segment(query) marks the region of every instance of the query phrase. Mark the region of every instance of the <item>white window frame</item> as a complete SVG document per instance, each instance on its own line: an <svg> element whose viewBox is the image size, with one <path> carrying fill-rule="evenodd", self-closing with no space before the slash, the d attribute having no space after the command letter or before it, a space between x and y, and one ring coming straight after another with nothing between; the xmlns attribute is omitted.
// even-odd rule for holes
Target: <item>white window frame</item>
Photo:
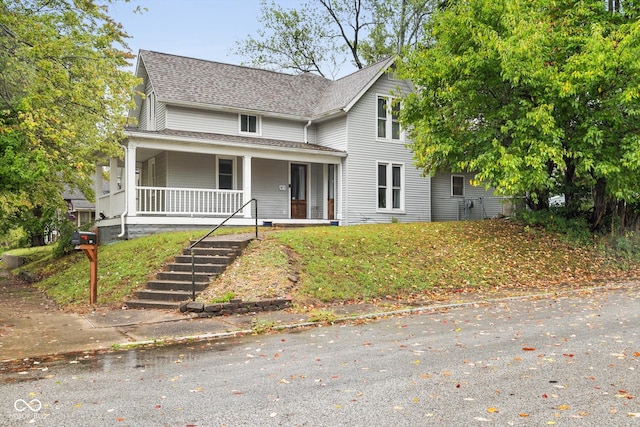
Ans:
<svg viewBox="0 0 640 427"><path fill-rule="evenodd" d="M375 131L377 140L381 141L404 142L405 138L405 134L404 129L400 126L398 114L394 115L394 97L387 95L377 94L375 108L376 122ZM379 102L382 98L386 101L386 114L384 119L380 119ZM379 136L378 132L379 120L385 120L385 137ZM393 123L397 123L399 129L398 134L398 138L393 138ZM395 108L401 108L400 104L395 104Z"/></svg>
<svg viewBox="0 0 640 427"><path fill-rule="evenodd" d="M152 91L146 96L147 100L147 131L156 131L156 98L155 93Z"/></svg>
<svg viewBox="0 0 640 427"><path fill-rule="evenodd" d="M236 162L236 158L232 156L216 156L216 189L220 189L220 160L230 160L232 167L232 186L231 190L237 189L237 175Z"/></svg>
<svg viewBox="0 0 640 427"><path fill-rule="evenodd" d="M261 116L253 114L244 113L240 113L238 116L238 130L240 134L247 135L257 135L257 136L261 135ZM243 116L250 117L255 117L256 119L256 130L255 132L247 131L249 130L245 131L242 130L242 126Z"/></svg>
<svg viewBox="0 0 640 427"><path fill-rule="evenodd" d="M456 175L452 174L451 177L451 191L450 193L452 197L465 197L465 179L464 175ZM460 178L462 182L462 194L455 194L454 191L455 186L454 185L454 179L456 178Z"/></svg>
<svg viewBox="0 0 640 427"><path fill-rule="evenodd" d="M376 165L376 208L377 212L383 212L404 213L405 209L405 194L406 190L405 169L405 163L394 162L378 161ZM394 185L393 176L394 168L399 168L400 172L400 181L399 185ZM380 166L385 166L385 186L380 185L380 178L379 174ZM383 187L385 189L385 207L380 207L380 191ZM393 207L394 194L397 190L399 193L399 207Z"/></svg>

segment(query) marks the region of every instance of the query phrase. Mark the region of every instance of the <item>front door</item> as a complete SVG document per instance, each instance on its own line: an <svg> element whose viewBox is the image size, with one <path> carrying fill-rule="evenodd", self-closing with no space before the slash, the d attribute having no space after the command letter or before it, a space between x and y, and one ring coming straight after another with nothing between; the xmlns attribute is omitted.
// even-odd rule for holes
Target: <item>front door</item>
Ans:
<svg viewBox="0 0 640 427"><path fill-rule="evenodd" d="M307 219L307 165L301 164L291 164L291 219Z"/></svg>

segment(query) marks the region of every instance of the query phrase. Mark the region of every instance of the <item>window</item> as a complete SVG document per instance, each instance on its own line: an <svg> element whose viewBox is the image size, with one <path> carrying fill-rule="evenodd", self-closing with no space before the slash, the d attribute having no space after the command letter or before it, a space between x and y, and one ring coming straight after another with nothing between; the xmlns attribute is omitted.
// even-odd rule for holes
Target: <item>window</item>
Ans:
<svg viewBox="0 0 640 427"><path fill-rule="evenodd" d="M377 178L378 188L378 209L383 210L402 210L404 202L403 179L403 165L399 164L383 163L378 163L378 174Z"/></svg>
<svg viewBox="0 0 640 427"><path fill-rule="evenodd" d="M392 97L378 96L377 101L377 137L380 139L389 139L398 141L403 139L403 133L400 126L399 117L401 107L398 102L393 102Z"/></svg>
<svg viewBox="0 0 640 427"><path fill-rule="evenodd" d="M259 121L258 116L253 115L241 114L240 117L240 132L245 133L259 133Z"/></svg>
<svg viewBox="0 0 640 427"><path fill-rule="evenodd" d="M464 176L452 175L452 181L451 192L452 196L464 196Z"/></svg>
<svg viewBox="0 0 640 427"><path fill-rule="evenodd" d="M150 92L147 96L147 116L146 118L147 122L146 126L147 130L152 131L156 131L156 119L155 115L156 105L156 98L154 92Z"/></svg>
<svg viewBox="0 0 640 427"><path fill-rule="evenodd" d="M234 186L233 177L233 160L220 158L218 161L218 189L232 190Z"/></svg>

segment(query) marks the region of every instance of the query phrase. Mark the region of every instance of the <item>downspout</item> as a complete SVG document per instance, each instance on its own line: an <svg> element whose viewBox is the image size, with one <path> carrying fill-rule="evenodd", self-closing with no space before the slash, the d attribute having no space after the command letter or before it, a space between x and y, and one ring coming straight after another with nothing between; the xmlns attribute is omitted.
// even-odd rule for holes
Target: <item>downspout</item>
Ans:
<svg viewBox="0 0 640 427"><path fill-rule="evenodd" d="M309 120L306 125L305 124L303 131L304 135L304 141L307 145L309 143L308 140L308 127L312 124L312 120Z"/></svg>
<svg viewBox="0 0 640 427"><path fill-rule="evenodd" d="M127 201L125 199L125 208L123 212L120 216L121 220L121 233L116 237L121 238L125 235L125 218L128 213ZM125 188L125 196L127 190Z"/></svg>

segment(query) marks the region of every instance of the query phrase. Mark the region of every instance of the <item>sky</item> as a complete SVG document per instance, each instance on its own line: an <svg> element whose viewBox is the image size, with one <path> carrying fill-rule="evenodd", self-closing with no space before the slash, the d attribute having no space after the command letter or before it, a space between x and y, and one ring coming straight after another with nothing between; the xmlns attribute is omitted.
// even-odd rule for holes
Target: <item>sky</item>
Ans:
<svg viewBox="0 0 640 427"><path fill-rule="evenodd" d="M244 39L249 35L255 35L259 26L260 0L131 0L130 3L118 3L111 8L111 16L123 25L125 30L131 37L128 41L128 45L136 55L140 49L149 50L234 64L238 64L248 59L232 55L230 51L234 48L236 41ZM277 0L278 4L286 8L298 7L302 0ZM132 13L136 6L148 9L141 14Z"/></svg>

